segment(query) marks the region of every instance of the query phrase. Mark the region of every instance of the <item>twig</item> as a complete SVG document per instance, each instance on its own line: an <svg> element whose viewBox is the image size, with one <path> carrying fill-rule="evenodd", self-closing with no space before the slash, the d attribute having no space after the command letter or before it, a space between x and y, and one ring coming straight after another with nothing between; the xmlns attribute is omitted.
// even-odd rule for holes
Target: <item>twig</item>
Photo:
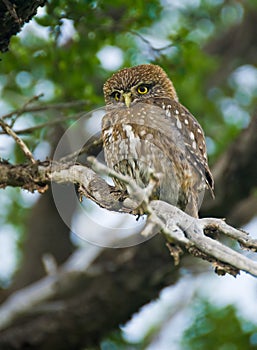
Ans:
<svg viewBox="0 0 257 350"><path fill-rule="evenodd" d="M12 137L19 146L25 155L27 159L29 159L31 163L36 164L36 161L33 156L31 152L27 146L24 142L1 118L0 120L0 125L5 133Z"/></svg>
<svg viewBox="0 0 257 350"><path fill-rule="evenodd" d="M48 126L52 126L66 121L70 119L76 119L82 117L85 113L86 112L82 112L77 114L69 116L64 116L60 118L54 119L56 120L51 120L44 123L39 124L34 126L19 130L18 130L13 131L17 134L28 134L32 133L37 130L41 129Z"/></svg>
<svg viewBox="0 0 257 350"><path fill-rule="evenodd" d="M99 134L99 138L94 140L91 142L86 144L80 149L70 154L59 159L59 161L63 163L72 161L76 162L78 157L83 154L86 153L91 153L90 151L99 147L101 147L103 142L101 137Z"/></svg>
<svg viewBox="0 0 257 350"><path fill-rule="evenodd" d="M40 94L33 96L26 102L25 103L20 110L21 113L23 113L23 110L27 110L25 109L32 103L39 100L40 98L44 96L43 92L42 94L41 92Z"/></svg>
<svg viewBox="0 0 257 350"><path fill-rule="evenodd" d="M58 269L58 265L55 258L52 254L48 253L44 253L42 257L42 263L46 273L48 274L46 275L55 275L57 273Z"/></svg>
<svg viewBox="0 0 257 350"><path fill-rule="evenodd" d="M61 103L37 106L27 107L24 108L24 106L20 109L11 112L3 116L2 117L3 120L8 118L12 118L15 115L20 115L24 113L40 112L42 111L51 110L55 110L68 109L68 108L80 106L88 104L89 103L86 100L82 101L77 101ZM33 100L37 99L42 96L42 94L37 96L33 97ZM27 106L28 104L29 103L24 104Z"/></svg>
<svg viewBox="0 0 257 350"><path fill-rule="evenodd" d="M40 95L36 95L31 98L19 109L6 115L2 116L2 120L3 120L9 117L8 116L12 118L13 119L10 126L12 128L14 124L17 119L21 114L25 113L28 107L31 103L40 99L44 94L38 94ZM13 116L16 116L16 118L13 118Z"/></svg>
<svg viewBox="0 0 257 350"><path fill-rule="evenodd" d="M110 168L99 162L98 162L96 158L91 156L86 159L92 165L92 169L99 173L103 175L109 176L118 180L122 182L127 186L130 198L129 204L131 200L137 202L140 207L139 209L139 213L146 213L151 214L146 210L149 209L150 211L150 207L148 207L149 199L155 187L156 183L154 180L149 182L149 184L146 188L142 188L136 184L136 183L131 177L123 175ZM126 199L124 203L126 206Z"/></svg>
<svg viewBox="0 0 257 350"><path fill-rule="evenodd" d="M172 43L160 48L157 48L152 45L151 42L142 35L139 33L135 31L131 30L130 32L134 35L138 37L151 48L152 51L157 52L158 52L158 53L167 49L175 45L172 44Z"/></svg>
<svg viewBox="0 0 257 350"><path fill-rule="evenodd" d="M241 246L254 252L256 252L257 250L257 239L254 239L250 237L248 233L243 230L239 229L235 229L235 228L227 224L224 220L215 218L204 218L200 220L203 225L202 228L205 229L207 228L212 231L214 230L218 232L216 233L221 233L239 242Z"/></svg>

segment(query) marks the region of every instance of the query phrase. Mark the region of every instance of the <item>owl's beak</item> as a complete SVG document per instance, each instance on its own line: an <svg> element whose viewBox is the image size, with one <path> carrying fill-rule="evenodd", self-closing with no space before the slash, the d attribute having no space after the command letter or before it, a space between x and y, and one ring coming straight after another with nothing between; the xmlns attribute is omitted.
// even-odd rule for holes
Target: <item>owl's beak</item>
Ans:
<svg viewBox="0 0 257 350"><path fill-rule="evenodd" d="M127 93L124 93L123 95L126 107L128 107L129 109L131 102L131 92Z"/></svg>

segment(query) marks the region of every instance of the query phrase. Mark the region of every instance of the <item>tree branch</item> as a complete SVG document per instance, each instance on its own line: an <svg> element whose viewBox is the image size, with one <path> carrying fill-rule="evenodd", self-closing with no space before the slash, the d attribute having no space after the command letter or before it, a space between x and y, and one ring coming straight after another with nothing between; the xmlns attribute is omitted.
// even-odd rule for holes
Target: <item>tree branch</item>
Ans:
<svg viewBox="0 0 257 350"><path fill-rule="evenodd" d="M76 107L80 107L84 106L88 104L88 101L84 100L82 100L67 102L49 104L30 106L28 105L37 100L44 95L43 94L39 94L41 95L34 96L27 102L25 104L22 108L13 111L9 113L2 116L2 119L6 119L13 118L13 116L19 116L25 113L42 112L42 111L53 110L60 110L72 108Z"/></svg>
<svg viewBox="0 0 257 350"><path fill-rule="evenodd" d="M100 206L109 210L121 212L142 213L142 208L149 216L148 223L151 229L146 227L143 234L148 234L157 226L164 234L168 241L177 244L185 249L190 253L194 255L209 261L215 264L217 273L222 274L229 273L233 275L237 275L241 269L257 277L257 263L243 256L243 255L207 236L209 232L217 234L220 233L233 239L239 242L242 247L248 249L255 251L257 250L257 241L248 236L244 231L237 230L228 225L222 220L210 218L202 219L195 219L175 207L160 201L153 201L148 204L149 192L149 188L141 189L129 178L119 174L94 160L94 168L102 173L117 177L122 181L126 182L132 189L132 196L133 200L119 200L120 195L119 191L115 191L113 187L109 185L98 175L90 168L80 165L56 163L46 165L42 163L38 166L37 173L30 173L31 165L26 168L27 181L25 185L27 189L33 190L38 189L39 183L42 189L51 181L58 183L72 183L78 185L80 193L91 199ZM0 184L5 186L12 183L12 178L7 170L10 169L11 175L14 171L14 167L7 164L3 164L5 177L8 183L3 184L0 175Z"/></svg>
<svg viewBox="0 0 257 350"><path fill-rule="evenodd" d="M0 117L0 125L5 133L12 137L23 152L28 160L32 163L35 164L36 162L31 152L23 140L20 138L18 136Z"/></svg>
<svg viewBox="0 0 257 350"><path fill-rule="evenodd" d="M249 273L254 276L257 276L257 262L251 260L239 253L212 238L206 236L206 233L213 232L217 235L222 234L239 242L242 247L257 252L257 240L253 239L245 232L234 228L226 224L224 220L213 218L196 219L191 217L179 209L161 201L152 201L150 204L157 217L163 221L162 229L168 241L184 246L190 253L198 256L215 264L215 272L223 275L229 273L235 276L242 270Z"/></svg>
<svg viewBox="0 0 257 350"><path fill-rule="evenodd" d="M25 343L33 350L43 349L45 342L54 348L57 338L59 345L63 350L88 346L95 344L104 336L103 329L108 332L127 319L143 304L154 298L163 287L172 283L177 279L177 274L165 250L165 245L161 235L158 235L142 245L120 250L91 247L89 252L80 250L72 256L67 263L50 275L10 296L0 307L0 325L2 329L0 337L0 349L21 348ZM186 251L197 257L211 262L218 274L230 273L235 277L241 269L257 277L257 263L244 256L241 251L236 251L210 237L221 234L239 242L242 247L257 251L257 242L245 233L226 224L223 220L211 218L197 219L191 217L175 207L160 201L148 201L150 188L142 190L130 179L119 174L90 158L91 163L96 171L116 177L130 185L131 189L143 192L132 198L144 202L143 208L149 213L147 224L142 233L147 235L157 228L169 243L171 254L179 261L180 252ZM45 190L50 182L75 184L79 187L80 193L86 196L102 207L119 212L133 212L138 205L135 201L119 200L120 193L110 186L92 169L79 164L47 161L34 164L12 165L7 162L0 163L0 186L18 186L31 190ZM77 337L68 340L63 334L70 334L76 331ZM141 279L136 278L140 273ZM101 315L105 314L104 321ZM129 299L130 305L125 301ZM119 293L122 287L123 293Z"/></svg>

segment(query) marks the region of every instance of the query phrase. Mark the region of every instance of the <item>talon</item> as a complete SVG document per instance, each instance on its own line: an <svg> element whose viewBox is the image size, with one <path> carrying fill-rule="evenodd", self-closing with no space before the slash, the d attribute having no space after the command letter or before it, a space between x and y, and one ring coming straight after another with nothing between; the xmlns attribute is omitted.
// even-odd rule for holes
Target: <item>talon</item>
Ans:
<svg viewBox="0 0 257 350"><path fill-rule="evenodd" d="M116 194L117 198L118 196L118 201L120 202L124 202L124 201L128 196L128 194L126 190L122 190L116 187L112 187L114 188L111 188L110 193L112 194Z"/></svg>

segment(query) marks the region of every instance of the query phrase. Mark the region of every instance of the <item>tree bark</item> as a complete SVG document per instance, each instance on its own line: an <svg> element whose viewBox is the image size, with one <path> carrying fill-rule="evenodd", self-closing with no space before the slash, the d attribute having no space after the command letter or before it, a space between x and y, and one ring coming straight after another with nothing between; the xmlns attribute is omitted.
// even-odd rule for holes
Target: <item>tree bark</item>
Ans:
<svg viewBox="0 0 257 350"><path fill-rule="evenodd" d="M32 17L37 13L37 7L46 5L47 0L12 0L14 1L6 0L2 0L0 3L0 51L3 52L7 51L12 36L17 34L21 29L25 22L29 22Z"/></svg>

